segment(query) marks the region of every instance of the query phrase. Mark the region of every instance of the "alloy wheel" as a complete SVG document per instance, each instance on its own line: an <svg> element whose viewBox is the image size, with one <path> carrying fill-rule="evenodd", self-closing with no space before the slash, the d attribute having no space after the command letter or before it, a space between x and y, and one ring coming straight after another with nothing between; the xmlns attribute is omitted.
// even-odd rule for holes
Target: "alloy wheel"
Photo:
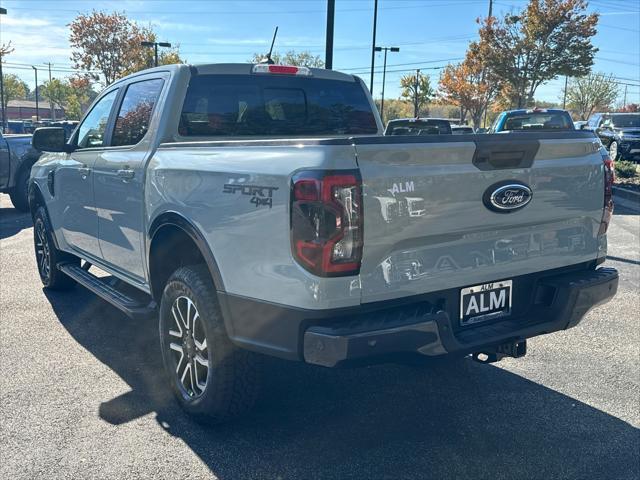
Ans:
<svg viewBox="0 0 640 480"><path fill-rule="evenodd" d="M171 308L172 323L170 320L167 333L169 349L173 355L176 376L178 384L183 394L193 399L202 395L206 388L209 377L208 345L202 322L195 304L191 299L185 296L180 296L174 302Z"/></svg>
<svg viewBox="0 0 640 480"><path fill-rule="evenodd" d="M41 220L37 220L35 229L36 233L35 238L35 243L36 257L40 274L43 279L47 280L50 278L51 270L51 252L45 229L44 224Z"/></svg>

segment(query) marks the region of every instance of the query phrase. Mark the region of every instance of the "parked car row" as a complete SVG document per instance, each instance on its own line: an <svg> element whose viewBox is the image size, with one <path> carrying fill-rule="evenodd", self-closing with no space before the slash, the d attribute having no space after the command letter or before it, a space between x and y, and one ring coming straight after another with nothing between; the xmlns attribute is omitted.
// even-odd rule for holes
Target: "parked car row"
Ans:
<svg viewBox="0 0 640 480"><path fill-rule="evenodd" d="M591 116L588 121L573 121L570 114L566 110L533 108L506 111L499 114L489 129L476 129L467 125L453 125L448 119L432 118L410 118L398 119L389 121L385 131L385 135L422 135L501 133L536 131L551 131L590 130L599 138L601 142L609 151L610 157L614 160L640 160L640 113L596 113Z"/></svg>

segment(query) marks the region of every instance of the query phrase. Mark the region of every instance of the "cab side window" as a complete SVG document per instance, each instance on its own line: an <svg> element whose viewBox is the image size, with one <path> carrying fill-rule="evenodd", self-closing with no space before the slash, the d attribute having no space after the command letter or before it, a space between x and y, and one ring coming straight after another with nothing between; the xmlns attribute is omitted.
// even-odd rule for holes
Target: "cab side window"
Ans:
<svg viewBox="0 0 640 480"><path fill-rule="evenodd" d="M77 146L80 148L89 148L102 147L104 144L107 125L112 107L117 95L118 90L115 89L101 98L84 120L78 129Z"/></svg>
<svg viewBox="0 0 640 480"><path fill-rule="evenodd" d="M123 146L134 145L141 141L147 132L149 127L152 111L162 89L163 83L163 79L152 79L133 83L129 85L121 105L115 124L112 146Z"/></svg>

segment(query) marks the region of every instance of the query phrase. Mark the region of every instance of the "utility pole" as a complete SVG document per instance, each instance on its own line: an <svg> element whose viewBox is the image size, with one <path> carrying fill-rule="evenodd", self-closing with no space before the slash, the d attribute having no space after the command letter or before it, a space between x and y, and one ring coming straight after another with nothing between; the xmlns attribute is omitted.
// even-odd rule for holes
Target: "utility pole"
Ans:
<svg viewBox="0 0 640 480"><path fill-rule="evenodd" d="M334 30L335 8L335 0L327 0L327 15L326 38L325 64L325 68L330 70L332 69L333 57Z"/></svg>
<svg viewBox="0 0 640 480"><path fill-rule="evenodd" d="M382 89L381 102L380 115L383 119L384 105L384 96L386 77L387 51L396 52L400 51L399 47L375 47L374 50L379 52L380 51L384 51L384 57L383 78Z"/></svg>
<svg viewBox="0 0 640 480"><path fill-rule="evenodd" d="M158 67L158 47L171 47L171 44L167 42L160 42L142 41L140 45L146 47L153 47L154 49L154 67Z"/></svg>
<svg viewBox="0 0 640 480"><path fill-rule="evenodd" d="M38 80L37 75L38 69L34 66L32 66L33 69L35 73L35 92L36 112L36 122L39 122L39 114L38 85Z"/></svg>
<svg viewBox="0 0 640 480"><path fill-rule="evenodd" d="M623 104L623 109L626 108L627 92L628 85L626 83L625 85L624 93Z"/></svg>
<svg viewBox="0 0 640 480"><path fill-rule="evenodd" d="M416 72L415 88L414 97L414 117L417 118L419 117L419 96L418 94L420 82L419 84L420 70L421 69L417 69Z"/></svg>
<svg viewBox="0 0 640 480"><path fill-rule="evenodd" d="M3 59L1 54L0 56L0 108L2 111L2 118L1 131L4 132L6 131L6 123L4 95L4 87L2 67L2 63ZM7 14L7 10L0 7L0 14Z"/></svg>
<svg viewBox="0 0 640 480"><path fill-rule="evenodd" d="M492 12L493 0L489 0L489 9L488 16L489 18L492 17Z"/></svg>
<svg viewBox="0 0 640 480"><path fill-rule="evenodd" d="M55 109L53 103L53 102L50 97L49 99L50 107L50 118L54 121L56 120L55 115ZM52 63L48 62L49 80L49 88L51 88L52 75L51 72L51 64Z"/></svg>
<svg viewBox="0 0 640 480"><path fill-rule="evenodd" d="M567 109L566 108L567 89L568 83L568 76L565 75L565 79L563 97L563 110Z"/></svg>
<svg viewBox="0 0 640 480"><path fill-rule="evenodd" d="M374 68L375 64L376 40L377 16L378 4L378 0L374 0L374 7L373 30L372 48L371 59L371 63L370 86L370 92L373 97Z"/></svg>

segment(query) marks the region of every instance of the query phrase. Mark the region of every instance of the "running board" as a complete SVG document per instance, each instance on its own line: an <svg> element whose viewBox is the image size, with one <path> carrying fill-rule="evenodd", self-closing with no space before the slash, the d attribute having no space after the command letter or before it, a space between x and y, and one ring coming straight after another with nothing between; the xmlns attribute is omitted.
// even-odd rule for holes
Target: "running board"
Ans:
<svg viewBox="0 0 640 480"><path fill-rule="evenodd" d="M152 317L157 313L156 304L147 294L140 292L140 297L147 297L143 299L134 298L109 284L78 265L67 263L60 263L56 267L78 283L91 291L118 309L134 320L145 319Z"/></svg>

